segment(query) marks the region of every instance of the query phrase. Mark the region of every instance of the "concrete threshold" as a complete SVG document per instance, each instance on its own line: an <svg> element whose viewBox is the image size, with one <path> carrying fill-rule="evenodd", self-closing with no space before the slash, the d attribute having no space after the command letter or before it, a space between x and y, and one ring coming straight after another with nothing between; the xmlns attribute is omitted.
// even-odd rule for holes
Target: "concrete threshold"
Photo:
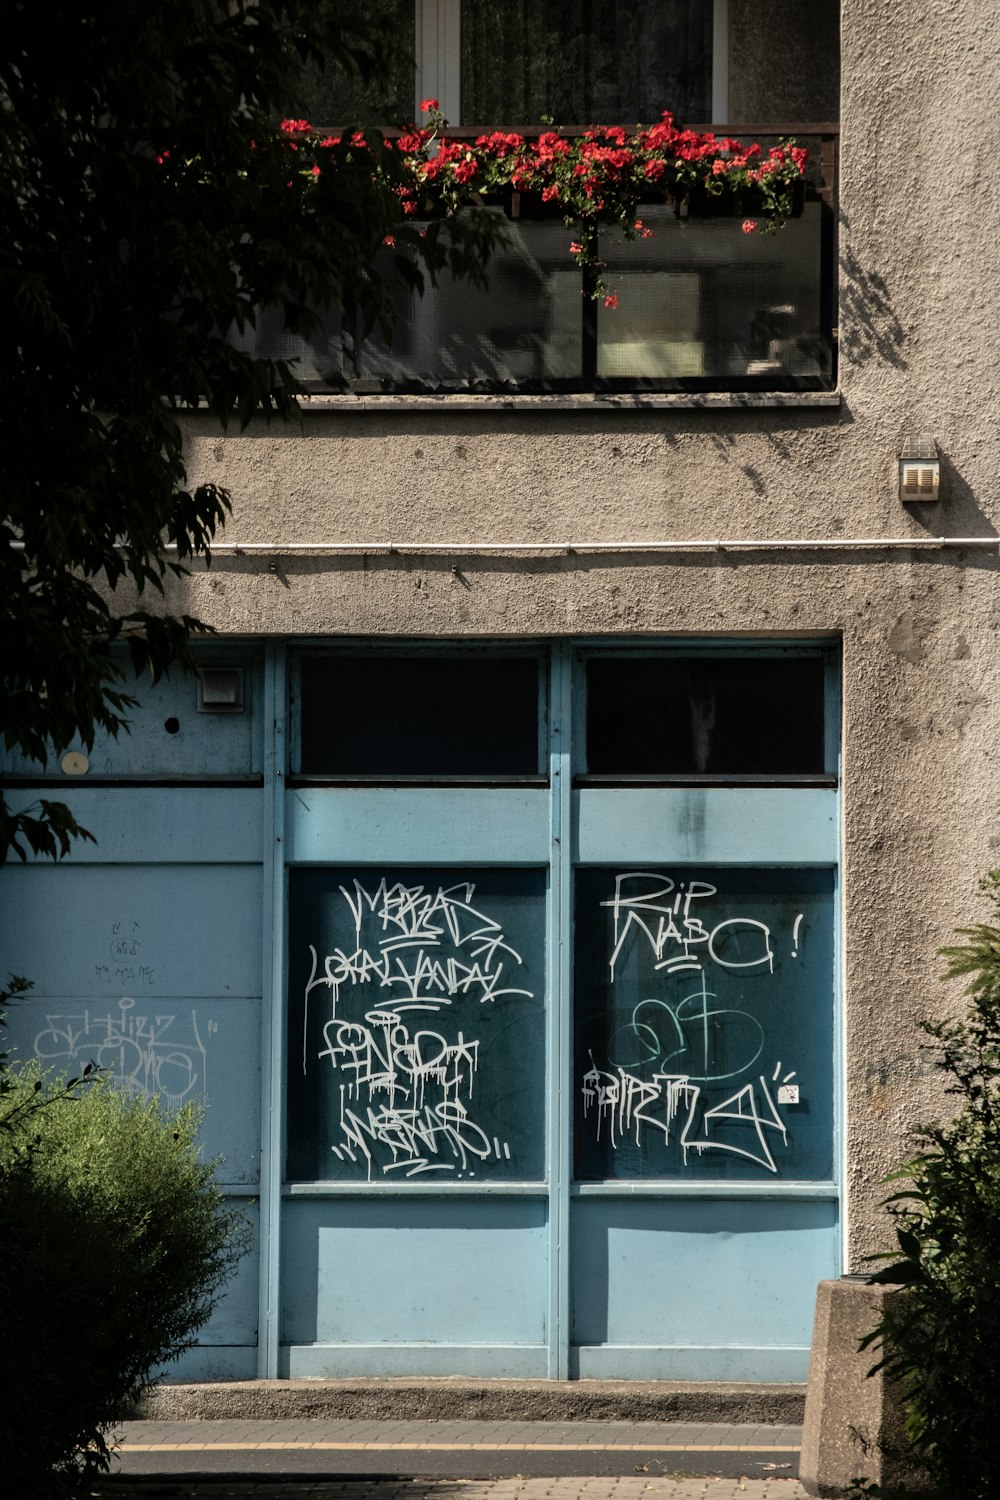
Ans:
<svg viewBox="0 0 1000 1500"><path fill-rule="evenodd" d="M579 1380L575 1381L485 1380L439 1377L422 1379L260 1380L241 1382L158 1385L145 1395L134 1416L145 1421L328 1419L389 1421L640 1422L691 1422L766 1425L802 1425L806 1385L705 1382Z"/></svg>

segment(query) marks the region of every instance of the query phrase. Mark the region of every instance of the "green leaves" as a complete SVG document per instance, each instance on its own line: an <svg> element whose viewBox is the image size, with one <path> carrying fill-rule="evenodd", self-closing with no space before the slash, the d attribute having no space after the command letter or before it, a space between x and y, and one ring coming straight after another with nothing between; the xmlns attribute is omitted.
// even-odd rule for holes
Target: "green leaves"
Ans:
<svg viewBox="0 0 1000 1500"><path fill-rule="evenodd" d="M303 63L373 75L386 66L387 20L379 8L318 0L90 0L9 0L0 66L0 306L0 629L3 639L3 745L43 770L70 745L125 730L133 699L112 646L125 639L135 670L156 677L183 654L196 620L167 621L134 605L210 550L232 507L228 492L216 484L188 487L179 410L197 407L244 428L256 415L293 417L298 386L288 362L243 354L229 340L260 309L277 308L290 329L309 331L325 310L348 302L370 326L391 321L393 301L373 266L390 230L413 282L444 270L476 274L497 233L489 215L422 236L405 221L393 176L399 164L375 132L364 149L330 148L330 169L318 180L295 169L294 145L277 128L297 96ZM30 813L0 813L0 855L63 854L83 832L58 804L41 800Z"/></svg>
<svg viewBox="0 0 1000 1500"><path fill-rule="evenodd" d="M0 1368L12 1436L5 1455L5 1477L13 1494L39 1497L70 1492L54 1481L57 1474L71 1480L110 1466L106 1428L118 1421L160 1365L192 1342L250 1240L246 1219L215 1183L212 1164L200 1161L197 1111L161 1112L156 1101L128 1098L100 1077L54 1085L28 1065L10 1072L0 1106L0 1256L17 1292L6 1300ZM67 1329L76 1330L67 1357Z"/></svg>
<svg viewBox="0 0 1000 1500"><path fill-rule="evenodd" d="M922 1150L891 1179L907 1185L887 1200L899 1248L876 1258L885 1262L871 1278L873 1283L905 1289L902 1296L886 1302L883 1318L861 1345L881 1349L880 1369L900 1381L907 1403L907 1432L916 1456L938 1483L940 1495L963 1500L990 1500L1000 1492L1000 1454L996 1442L996 1392L1000 1384L1000 1086L1000 927L981 924L960 931L967 941L945 949L948 978L971 976L966 992L972 999L964 1021L929 1021L923 1028L936 1044L936 1061L960 1107L950 1123L925 1126L918 1137ZM992 872L981 884L979 893L993 904L995 921L1000 919L1000 872Z"/></svg>
<svg viewBox="0 0 1000 1500"><path fill-rule="evenodd" d="M66 805L46 799L40 799L28 808L15 811L9 808L5 798L0 793L0 855L13 853L24 863L29 854L57 859L68 854L75 840L95 842L92 834L79 823Z"/></svg>

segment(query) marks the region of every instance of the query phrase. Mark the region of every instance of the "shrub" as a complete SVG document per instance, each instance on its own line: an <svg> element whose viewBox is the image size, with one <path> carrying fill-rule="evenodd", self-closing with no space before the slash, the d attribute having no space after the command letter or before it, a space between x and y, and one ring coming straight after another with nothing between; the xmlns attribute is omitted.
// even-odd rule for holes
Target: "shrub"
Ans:
<svg viewBox="0 0 1000 1500"><path fill-rule="evenodd" d="M3 1472L12 1494L40 1497L64 1492L78 1478L108 1466L107 1428L120 1418L162 1365L192 1343L245 1247L248 1231L241 1214L227 1205L213 1179L213 1165L200 1162L196 1137L200 1117L193 1107L168 1116L155 1102L124 1097L105 1078L88 1079L71 1091L43 1082L34 1066L9 1069L0 1106L0 1258L5 1280L4 1338L0 1341L0 1379L9 1437Z"/></svg>
<svg viewBox="0 0 1000 1500"><path fill-rule="evenodd" d="M879 1366L900 1380L906 1408L907 1435L915 1458L928 1470L941 1495L971 1500L995 1500L1000 1491L1000 1035L1000 870L982 880L979 891L992 905L993 922L959 930L963 943L943 950L949 964L944 978L968 977L969 1008L964 1022L924 1022L924 1031L933 1039L936 1064L948 1078L947 1091L960 1100L960 1110L950 1123L925 1127L918 1134L921 1150L893 1179L905 1184L888 1201L898 1243L872 1281L906 1286L908 1294L894 1299L863 1346L875 1344L883 1353Z"/></svg>

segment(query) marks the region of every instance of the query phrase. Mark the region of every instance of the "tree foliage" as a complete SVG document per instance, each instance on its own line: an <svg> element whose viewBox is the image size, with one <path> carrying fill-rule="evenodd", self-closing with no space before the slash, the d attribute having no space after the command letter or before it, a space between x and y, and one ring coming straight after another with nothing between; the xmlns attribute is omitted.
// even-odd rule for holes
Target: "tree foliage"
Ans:
<svg viewBox="0 0 1000 1500"><path fill-rule="evenodd" d="M168 617L147 602L196 555L205 557L232 504L226 489L211 483L188 487L179 414L184 408L206 408L222 426L260 413L295 416L296 380L287 362L240 353L229 336L253 324L259 309L279 307L292 331L308 332L329 307L350 303L367 323L390 315L389 292L372 267L387 235L394 237L396 271L413 283L442 269L479 276L495 233L495 216L463 216L422 232L404 218L394 184L399 158L369 131L367 151L352 150L349 131L319 178L298 169L295 142L277 128L281 116L294 113L304 68L377 74L390 46L384 10L327 0L102 0L8 0L0 62L0 298L5 312L0 324L0 583L5 745L43 767L76 739L89 749L97 732L118 734L134 701L114 647L125 642L136 670L156 677L184 651L197 620ZM0 852L63 854L82 831L65 806L44 800L18 813L0 804Z"/></svg>
<svg viewBox="0 0 1000 1500"><path fill-rule="evenodd" d="M1000 1393L1000 870L982 880L979 892L992 906L992 921L959 930L963 941L942 951L948 962L945 978L966 978L970 1005L965 1020L925 1022L924 1029L934 1043L936 1064L948 1079L947 1090L961 1105L950 1123L925 1127L919 1134L921 1150L893 1179L902 1184L888 1201L898 1243L872 1281L906 1288L906 1294L888 1301L882 1320L862 1346L877 1345L883 1355L877 1367L900 1380L913 1455L932 1477L941 1495L963 1500L993 1500L1000 1491L1000 1446L997 1441Z"/></svg>

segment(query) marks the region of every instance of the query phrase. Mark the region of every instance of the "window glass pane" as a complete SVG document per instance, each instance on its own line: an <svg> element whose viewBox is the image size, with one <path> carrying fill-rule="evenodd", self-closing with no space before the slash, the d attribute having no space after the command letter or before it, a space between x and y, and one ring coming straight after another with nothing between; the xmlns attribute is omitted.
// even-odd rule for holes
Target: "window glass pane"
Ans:
<svg viewBox="0 0 1000 1500"><path fill-rule="evenodd" d="M300 767L301 773L373 777L461 775L478 776L535 775L539 773L539 663L537 658L391 656L304 657L300 664Z"/></svg>
<svg viewBox="0 0 1000 1500"><path fill-rule="evenodd" d="M821 658L646 657L600 658L587 662L587 772L592 775L666 776L703 774L713 776L819 774L823 772L824 663Z"/></svg>
<svg viewBox="0 0 1000 1500"><path fill-rule="evenodd" d="M749 376L772 381L787 379L823 384L830 381L832 364L829 338L822 333L821 281L821 203L810 202L776 234L742 233L740 216L677 219L670 207L643 206L640 217L652 236L628 242L610 230L601 235L606 285L618 294L617 309L598 309L598 378L603 379L738 379Z"/></svg>
<svg viewBox="0 0 1000 1500"><path fill-rule="evenodd" d="M461 89L463 120L472 124L531 125L550 117L563 126L596 123L654 123L668 107L685 123L710 120L712 0L463 0L461 18Z"/></svg>
<svg viewBox="0 0 1000 1500"><path fill-rule="evenodd" d="M825 1180L833 1176L832 871L674 867L621 873L609 868L578 871L575 912L575 1032L576 1174L579 1179L661 1178L743 1180Z"/></svg>
<svg viewBox="0 0 1000 1500"><path fill-rule="evenodd" d="M257 309L255 326L246 325L242 332L230 331L230 340L239 351L257 358L282 359L292 363L297 378L307 384L338 387L344 384L344 366L342 320L338 310L327 310L321 325L307 338L288 330L281 308Z"/></svg>
<svg viewBox="0 0 1000 1500"><path fill-rule="evenodd" d="M295 870L290 873L288 1131L288 1176L293 1180L539 1180L544 1174L544 870Z"/></svg>
<svg viewBox="0 0 1000 1500"><path fill-rule="evenodd" d="M581 378L581 275L568 253L573 234L561 223L518 222L509 224L509 240L490 257L487 289L442 275L436 288L428 287L423 297L399 282L399 318L388 340L375 329L358 347L357 374L360 379L391 381L397 388L410 382L453 389L480 385L490 388Z"/></svg>
<svg viewBox="0 0 1000 1500"><path fill-rule="evenodd" d="M365 81L359 75L331 65L321 71L312 65L303 71L296 107L313 125L366 125L399 124L411 121L414 115L415 0L366 0L364 10L373 20L385 21L397 43L389 58L386 77L379 81Z"/></svg>

